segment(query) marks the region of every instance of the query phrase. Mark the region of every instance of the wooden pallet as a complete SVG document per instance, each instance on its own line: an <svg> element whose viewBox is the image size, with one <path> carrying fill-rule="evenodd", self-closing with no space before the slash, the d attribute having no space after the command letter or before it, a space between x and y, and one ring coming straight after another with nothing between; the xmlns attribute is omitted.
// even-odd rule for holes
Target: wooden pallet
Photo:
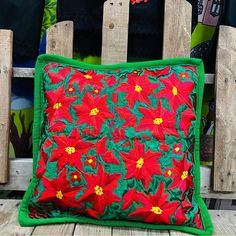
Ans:
<svg viewBox="0 0 236 236"><path fill-rule="evenodd" d="M235 127L236 108L235 104L236 98L235 87L236 75L232 68L235 63L236 40L235 29L226 26L222 26L220 32L219 49L217 55L217 67L216 76L212 75L207 75L205 79L205 84L216 84L217 98L217 105L216 141L215 145L216 149L214 172L214 180L210 181L211 173L211 169L203 167L201 170L201 177L202 181L201 192L204 197L236 199L236 156L235 152L236 132L230 127ZM9 166L9 171L7 167L9 159L7 144L9 132L9 103L4 101L10 101L10 80L11 76L20 78L24 77L31 78L34 76L34 69L18 68L13 68L13 73L11 73L12 36L11 32L5 30L0 32L0 105L1 109L0 116L0 184L0 190L25 190L29 182L32 175L32 159L19 159L11 160ZM102 56L102 63L116 63L126 61L127 55L129 0L107 0L104 5ZM179 0L165 0L164 38L163 43L163 57L188 57L190 53L191 21L191 6L187 1ZM73 51L73 22L65 21L52 26L47 33L47 53L57 54L63 56L72 57ZM222 192L214 192L210 186L213 181L214 189ZM225 104L230 104L230 108L226 108Z"/></svg>
<svg viewBox="0 0 236 236"><path fill-rule="evenodd" d="M33 227L21 227L17 221L17 217L20 200L0 200L0 234L5 236L14 235L45 235L43 236L52 235L60 235L73 236L71 235L84 236L133 236L131 235L140 236L169 236L167 235L176 236L186 236L191 234L174 231L142 230L143 229L129 228L107 227L98 226L83 224L76 224L72 223L68 224L63 224L49 225ZM210 210L211 218L213 222L215 231L213 235L224 235L231 236L236 235L236 211Z"/></svg>

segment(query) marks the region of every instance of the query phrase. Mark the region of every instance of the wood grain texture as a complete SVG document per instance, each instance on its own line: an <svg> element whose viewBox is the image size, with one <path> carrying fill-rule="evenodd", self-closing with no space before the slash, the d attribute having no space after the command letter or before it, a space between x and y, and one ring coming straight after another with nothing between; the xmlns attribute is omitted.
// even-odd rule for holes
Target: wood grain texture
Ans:
<svg viewBox="0 0 236 236"><path fill-rule="evenodd" d="M236 235L236 211L218 210L211 210L209 211L214 227L214 234L212 235L224 235L231 236Z"/></svg>
<svg viewBox="0 0 236 236"><path fill-rule="evenodd" d="M71 58L73 57L73 22L71 21L63 21L58 23L51 26L47 31L46 51L46 53L51 54L55 54L66 57Z"/></svg>
<svg viewBox="0 0 236 236"><path fill-rule="evenodd" d="M21 236L26 235L26 236L30 235L34 228L35 227L21 227L18 222L18 212L20 201L21 200L1 200L0 198L0 235L3 236L16 235Z"/></svg>
<svg viewBox="0 0 236 236"><path fill-rule="evenodd" d="M190 49L191 31L192 7L190 3L185 0L165 0L164 28L163 45L163 58L184 57L190 57Z"/></svg>
<svg viewBox="0 0 236 236"><path fill-rule="evenodd" d="M34 68L25 68L17 67L13 67L13 73L12 77L15 78L34 78L34 74L35 70Z"/></svg>
<svg viewBox="0 0 236 236"><path fill-rule="evenodd" d="M93 225L85 224L76 224L76 227L74 233L75 236L107 236L111 236L112 234L112 228L110 227L106 227Z"/></svg>
<svg viewBox="0 0 236 236"><path fill-rule="evenodd" d="M74 232L75 224L71 223L69 224L58 224L46 225L42 225L35 227L35 229L32 234L34 236L48 236L46 235L50 236L54 235L56 236L60 235L61 236L72 236Z"/></svg>
<svg viewBox="0 0 236 236"><path fill-rule="evenodd" d="M168 236L170 235L168 231L162 230L164 231L156 230L149 230L134 228L129 228L113 227L112 234L112 236Z"/></svg>
<svg viewBox="0 0 236 236"><path fill-rule="evenodd" d="M26 190L26 188L27 188L31 178L32 178L32 159L19 159L21 158L18 159L10 160L9 167L9 182L6 184L1 184L0 186L0 190Z"/></svg>
<svg viewBox="0 0 236 236"><path fill-rule="evenodd" d="M216 111L215 146L214 175L214 191L236 191L236 72L235 68L236 62L236 29L228 26L220 26L216 64L216 81L215 85L216 91Z"/></svg>
<svg viewBox="0 0 236 236"><path fill-rule="evenodd" d="M103 21L102 44L102 64L113 64L127 61L128 34L129 9L129 5L130 1L128 0L107 0L104 4L103 17Z"/></svg>
<svg viewBox="0 0 236 236"><path fill-rule="evenodd" d="M12 63L13 38L13 32L9 30L0 30L0 164L0 183L6 183L8 179L8 164L9 157L8 155L9 151L8 145L9 147L9 135L10 115L10 111L11 89Z"/></svg>

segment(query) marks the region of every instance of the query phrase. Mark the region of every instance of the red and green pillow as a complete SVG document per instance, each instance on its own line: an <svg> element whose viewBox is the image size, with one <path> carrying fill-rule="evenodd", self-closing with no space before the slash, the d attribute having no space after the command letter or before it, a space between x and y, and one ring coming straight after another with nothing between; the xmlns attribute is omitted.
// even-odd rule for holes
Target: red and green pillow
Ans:
<svg viewBox="0 0 236 236"><path fill-rule="evenodd" d="M199 138L199 132L204 79L203 63L199 59L171 59L167 60L113 65L91 65L53 55L42 55L37 61L35 81L35 106L33 140L33 178L21 204L19 215L19 221L22 226L26 226L52 223L75 222L112 226L123 226L153 229L174 229L196 234L211 234L213 229L207 209L200 195Z"/></svg>

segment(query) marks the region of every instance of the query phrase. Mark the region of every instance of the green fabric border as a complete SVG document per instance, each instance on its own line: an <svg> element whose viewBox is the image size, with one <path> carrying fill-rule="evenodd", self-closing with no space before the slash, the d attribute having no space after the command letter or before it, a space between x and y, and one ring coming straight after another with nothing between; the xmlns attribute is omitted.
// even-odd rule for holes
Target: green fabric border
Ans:
<svg viewBox="0 0 236 236"><path fill-rule="evenodd" d="M199 149L200 139L200 131L201 109L203 96L204 82L204 68L203 63L200 59L184 58L179 58L133 63L124 63L113 65L94 65L85 63L55 55L45 55L38 56L35 73L35 105L33 133L33 177L21 203L18 218L19 222L21 226L29 226L54 223L65 223L69 222L88 223L98 225L120 227L136 227L148 229L154 229L177 230L199 235L211 235L213 232L213 227L210 216L205 204L200 195L200 153ZM42 219L32 219L28 217L28 203L32 195L37 183L36 170L36 164L37 156L39 151L40 129L43 119L43 114L41 104L42 96L43 98L42 76L44 65L49 62L54 62L66 64L73 66L78 66L82 68L93 69L110 69L133 68L149 67L153 66L182 65L195 65L199 76L198 91L197 104L196 111L197 121L195 132L196 138L194 148L194 156L196 167L196 175L194 179L195 189L193 196L199 204L204 227L204 230L202 230L187 226L167 225L161 225L130 221L118 220L99 220L82 216L77 218L71 217L62 217Z"/></svg>

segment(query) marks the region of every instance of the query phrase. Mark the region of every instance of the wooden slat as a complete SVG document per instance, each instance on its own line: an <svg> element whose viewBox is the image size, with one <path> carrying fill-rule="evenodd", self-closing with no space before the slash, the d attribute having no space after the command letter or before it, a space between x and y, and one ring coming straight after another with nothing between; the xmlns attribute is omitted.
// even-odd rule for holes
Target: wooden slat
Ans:
<svg viewBox="0 0 236 236"><path fill-rule="evenodd" d="M236 62L236 29L228 26L220 26L216 64L216 117L215 140L215 149L214 172L214 191L236 191L236 72L235 68Z"/></svg>
<svg viewBox="0 0 236 236"><path fill-rule="evenodd" d="M32 177L32 159L15 159L10 161L9 170L9 183L7 184L0 185L0 190L26 190L27 187Z"/></svg>
<svg viewBox="0 0 236 236"><path fill-rule="evenodd" d="M13 73L12 77L21 78L34 78L34 74L35 70L34 68L22 68L14 67L13 69Z"/></svg>
<svg viewBox="0 0 236 236"><path fill-rule="evenodd" d="M163 45L163 58L184 57L190 57L190 50L191 30L192 8L190 3L185 0L165 0L164 28Z"/></svg>
<svg viewBox="0 0 236 236"><path fill-rule="evenodd" d="M106 227L93 225L85 224L76 224L76 227L74 233L75 236L94 236L111 236L112 234L112 228L110 227Z"/></svg>
<svg viewBox="0 0 236 236"><path fill-rule="evenodd" d="M0 235L22 235L20 236L26 235L30 235L34 228L35 227L21 227L18 222L18 210L20 202L20 200L4 200L0 199Z"/></svg>
<svg viewBox="0 0 236 236"><path fill-rule="evenodd" d="M56 54L62 56L72 58L73 56L73 22L71 21L64 21L53 25L47 31L46 54L47 53L52 54Z"/></svg>
<svg viewBox="0 0 236 236"><path fill-rule="evenodd" d="M224 210L226 211L220 210L210 210L210 215L213 222L214 228L214 234L212 235L226 235L231 236L236 235L236 211L230 211Z"/></svg>
<svg viewBox="0 0 236 236"><path fill-rule="evenodd" d="M10 106L11 87L12 65L12 61L13 39L13 32L9 30L0 30L0 164L0 183L6 183L8 179L8 159L9 161L8 155L9 151L8 150L9 140Z"/></svg>
<svg viewBox="0 0 236 236"><path fill-rule="evenodd" d="M164 230L163 231L157 230L150 230L131 228L126 228L114 227L112 232L112 236L168 236L170 235L168 231Z"/></svg>
<svg viewBox="0 0 236 236"><path fill-rule="evenodd" d="M58 235L63 236L72 236L74 232L75 224L71 223L72 224L59 224L45 225L41 225L36 227L32 234L34 236L49 236L53 235L58 236Z"/></svg>
<svg viewBox="0 0 236 236"><path fill-rule="evenodd" d="M176 231L172 230L174 231L170 231L170 236L192 236L192 234L185 233L180 231Z"/></svg>
<svg viewBox="0 0 236 236"><path fill-rule="evenodd" d="M129 8L130 0L107 0L104 4L103 16L102 51L102 64L111 64L123 62L127 62L127 56L128 34Z"/></svg>

